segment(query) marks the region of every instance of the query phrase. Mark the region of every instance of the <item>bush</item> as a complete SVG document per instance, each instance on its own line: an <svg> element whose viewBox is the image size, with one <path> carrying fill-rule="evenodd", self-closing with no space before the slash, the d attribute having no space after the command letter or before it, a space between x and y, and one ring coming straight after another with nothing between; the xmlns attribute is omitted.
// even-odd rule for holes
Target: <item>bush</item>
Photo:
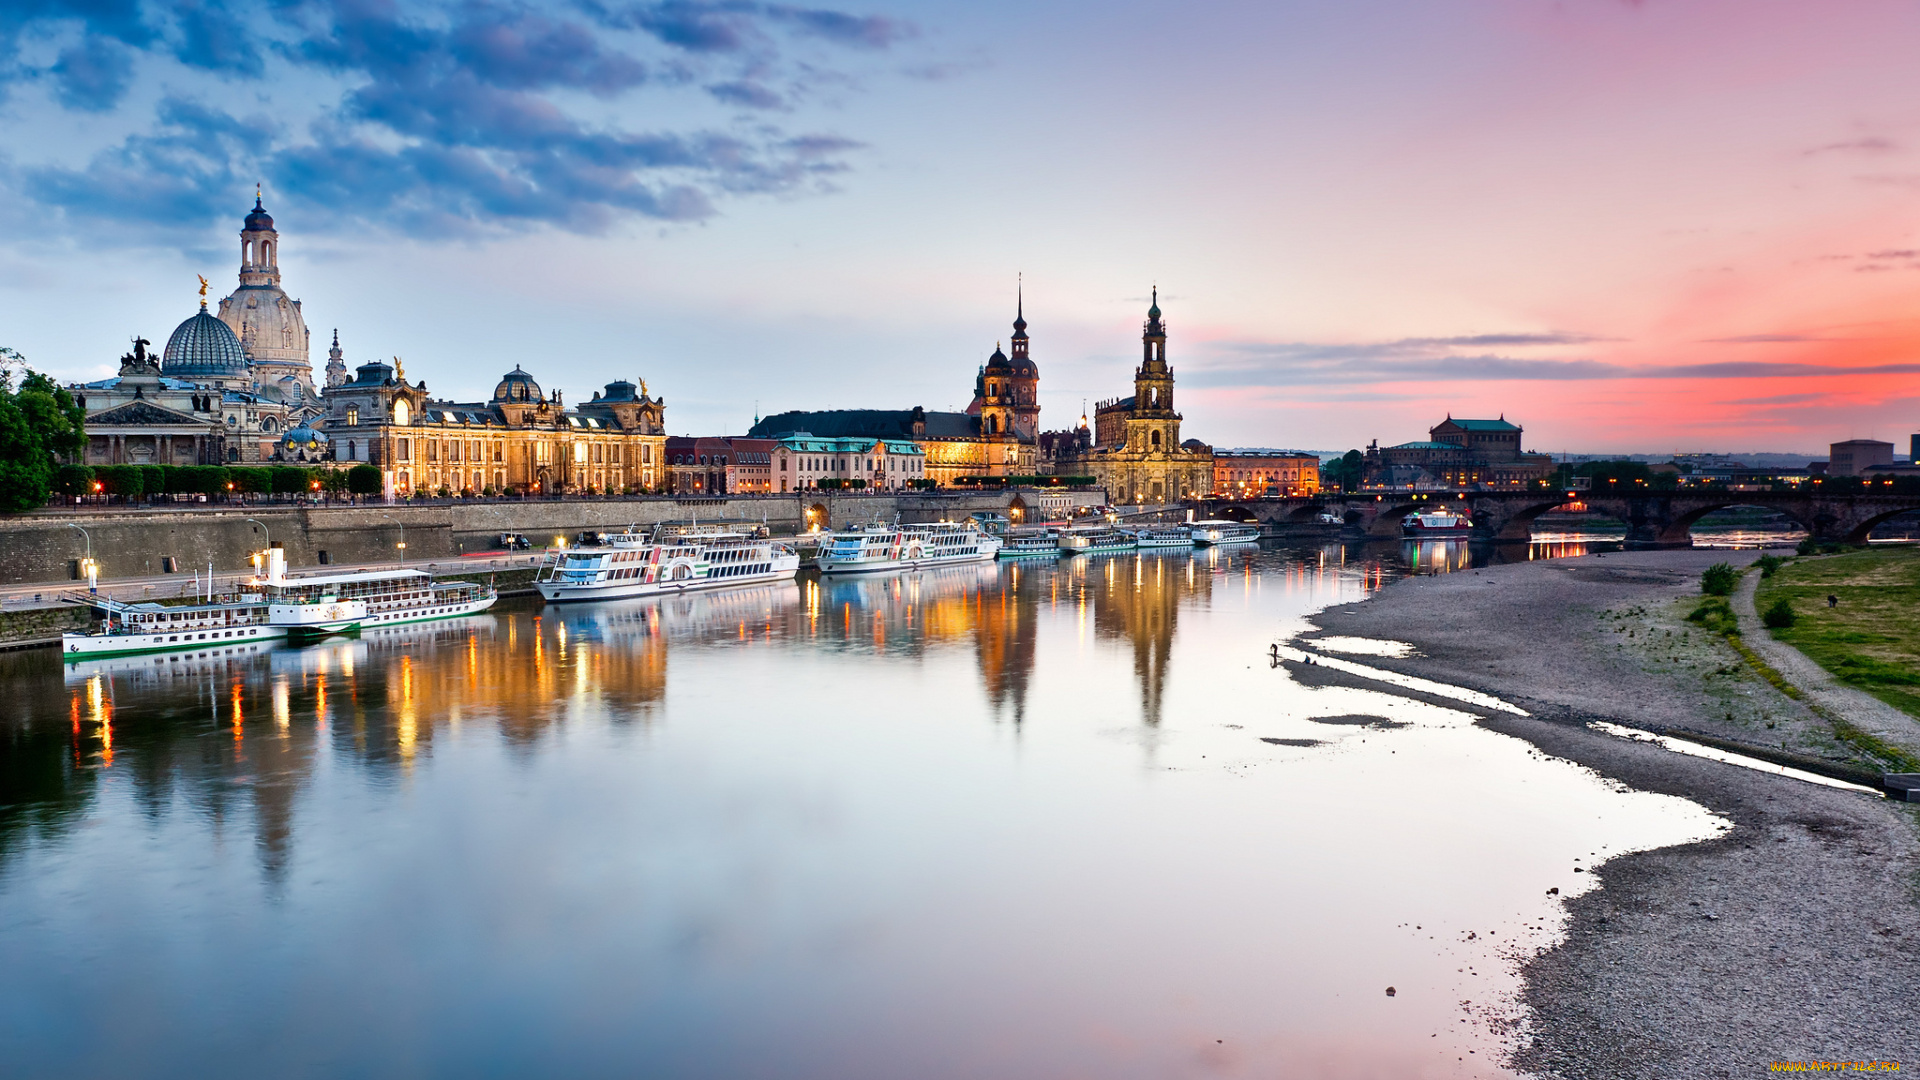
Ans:
<svg viewBox="0 0 1920 1080"><path fill-rule="evenodd" d="M1787 597L1780 597L1762 615L1762 623L1770 629L1783 629L1792 627L1798 619Z"/></svg>
<svg viewBox="0 0 1920 1080"><path fill-rule="evenodd" d="M120 466L102 466L95 470L95 479L101 483L105 493L122 496L129 500L137 498L142 494L146 470L138 466L118 465Z"/></svg>
<svg viewBox="0 0 1920 1080"><path fill-rule="evenodd" d="M61 465L55 471L53 484L56 490L68 496L91 495L94 476L94 469L83 465Z"/></svg>
<svg viewBox="0 0 1920 1080"><path fill-rule="evenodd" d="M1784 563L1784 558L1772 555L1762 555L1754 564L1760 571L1763 579L1772 578Z"/></svg>
<svg viewBox="0 0 1920 1080"><path fill-rule="evenodd" d="M1703 593L1714 596L1730 596L1737 585L1739 575L1730 564L1723 562L1712 565L1702 573L1701 588Z"/></svg>
<svg viewBox="0 0 1920 1080"><path fill-rule="evenodd" d="M347 487L350 492L357 495L376 495L381 493L383 485L381 470L369 464L353 466L347 473Z"/></svg>

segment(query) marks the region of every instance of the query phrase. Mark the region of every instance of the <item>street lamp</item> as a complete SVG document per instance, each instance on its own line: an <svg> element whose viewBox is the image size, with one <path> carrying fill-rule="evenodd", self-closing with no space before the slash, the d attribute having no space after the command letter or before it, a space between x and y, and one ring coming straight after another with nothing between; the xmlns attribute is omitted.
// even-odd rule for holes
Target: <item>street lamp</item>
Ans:
<svg viewBox="0 0 1920 1080"><path fill-rule="evenodd" d="M98 567L91 555L91 537L87 530L73 523L63 523L68 527L81 531L86 541L86 552L82 562L82 570L87 579L90 594L97 594L97 579Z"/></svg>

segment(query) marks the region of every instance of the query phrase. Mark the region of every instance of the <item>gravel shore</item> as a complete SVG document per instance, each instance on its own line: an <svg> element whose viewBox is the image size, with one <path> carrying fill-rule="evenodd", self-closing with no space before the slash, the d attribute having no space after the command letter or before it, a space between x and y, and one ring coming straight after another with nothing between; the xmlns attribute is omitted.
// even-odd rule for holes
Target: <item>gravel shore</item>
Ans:
<svg viewBox="0 0 1920 1080"><path fill-rule="evenodd" d="M1530 1029L1508 1064L1526 1075L1561 1078L1760 1075L1774 1062L1892 1061L1920 1070L1920 819L1915 806L1697 758L1593 731L1588 721L1700 732L1838 759L1846 753L1815 716L1743 671L1731 650L1708 634L1689 634L1676 614L1697 596L1699 571L1738 553L1696 550L1622 553L1516 564L1396 582L1367 602L1328 609L1297 643L1310 649L1317 635L1352 635L1409 642L1417 652L1405 658L1366 657L1367 664L1496 695L1533 716L1489 715L1481 722L1637 788L1684 796L1730 819L1736 828L1714 841L1618 857L1598 869L1599 888L1569 902L1570 935L1523 966Z"/></svg>

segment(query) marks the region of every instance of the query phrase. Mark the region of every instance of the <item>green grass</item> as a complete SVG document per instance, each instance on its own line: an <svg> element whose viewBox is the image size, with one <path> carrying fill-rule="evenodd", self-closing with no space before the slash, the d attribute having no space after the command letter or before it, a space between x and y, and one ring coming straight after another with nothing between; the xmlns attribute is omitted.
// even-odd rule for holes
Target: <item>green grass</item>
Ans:
<svg viewBox="0 0 1920 1080"><path fill-rule="evenodd" d="M1756 603L1761 611L1782 598L1789 599L1797 617L1794 626L1773 631L1776 638L1794 646L1846 684L1856 687L1920 718L1920 546L1870 548L1840 554L1794 559L1761 584ZM1839 597L1838 607L1828 607L1828 595Z"/></svg>

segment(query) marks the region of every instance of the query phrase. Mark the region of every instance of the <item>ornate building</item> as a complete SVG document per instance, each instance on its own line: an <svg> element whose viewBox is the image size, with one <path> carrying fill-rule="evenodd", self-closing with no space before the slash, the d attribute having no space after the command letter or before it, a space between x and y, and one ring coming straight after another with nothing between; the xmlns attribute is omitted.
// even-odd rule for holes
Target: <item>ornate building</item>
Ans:
<svg viewBox="0 0 1920 1080"><path fill-rule="evenodd" d="M312 398L314 391L309 354L309 335L298 299L290 299L282 288L278 265L279 239L272 217L264 210L257 193L255 208L245 216L241 233L240 286L218 304L218 318L234 332L245 351L257 386L280 388L288 401L299 391Z"/></svg>
<svg viewBox="0 0 1920 1080"><path fill-rule="evenodd" d="M935 412L919 406L905 410L840 410L783 412L757 421L747 434L763 439L799 434L822 439L910 440L920 448L925 478L946 486L963 477L1029 475L1038 469L1037 441L1040 409L1037 396L1039 372L1031 358L1022 298L1018 303L1010 358L997 347L977 373L973 399L965 412Z"/></svg>
<svg viewBox="0 0 1920 1080"><path fill-rule="evenodd" d="M1551 475L1555 468L1550 455L1525 453L1522 448L1523 428L1504 420L1457 419L1450 417L1430 430L1430 440L1380 447L1375 441L1365 454L1364 483L1370 486L1452 488L1518 488Z"/></svg>
<svg viewBox="0 0 1920 1080"><path fill-rule="evenodd" d="M1115 502L1159 502L1206 496L1214 487L1212 450L1196 440L1183 444L1180 439L1181 415L1174 410L1174 375L1165 358L1166 330L1157 301L1157 288L1143 328L1143 361L1135 372L1135 393L1130 397L1103 402L1097 407L1091 439L1084 445L1077 440L1063 440L1067 450L1054 462L1056 473L1093 476Z"/></svg>
<svg viewBox="0 0 1920 1080"><path fill-rule="evenodd" d="M325 426L337 464L367 463L381 469L387 494L486 493L552 494L656 491L665 485L664 400L648 396L645 385L616 380L585 404L568 411L557 390L550 396L519 366L504 376L487 402L461 403L431 399L423 383L409 383L401 366L376 362L358 366L354 379L328 390Z"/></svg>

